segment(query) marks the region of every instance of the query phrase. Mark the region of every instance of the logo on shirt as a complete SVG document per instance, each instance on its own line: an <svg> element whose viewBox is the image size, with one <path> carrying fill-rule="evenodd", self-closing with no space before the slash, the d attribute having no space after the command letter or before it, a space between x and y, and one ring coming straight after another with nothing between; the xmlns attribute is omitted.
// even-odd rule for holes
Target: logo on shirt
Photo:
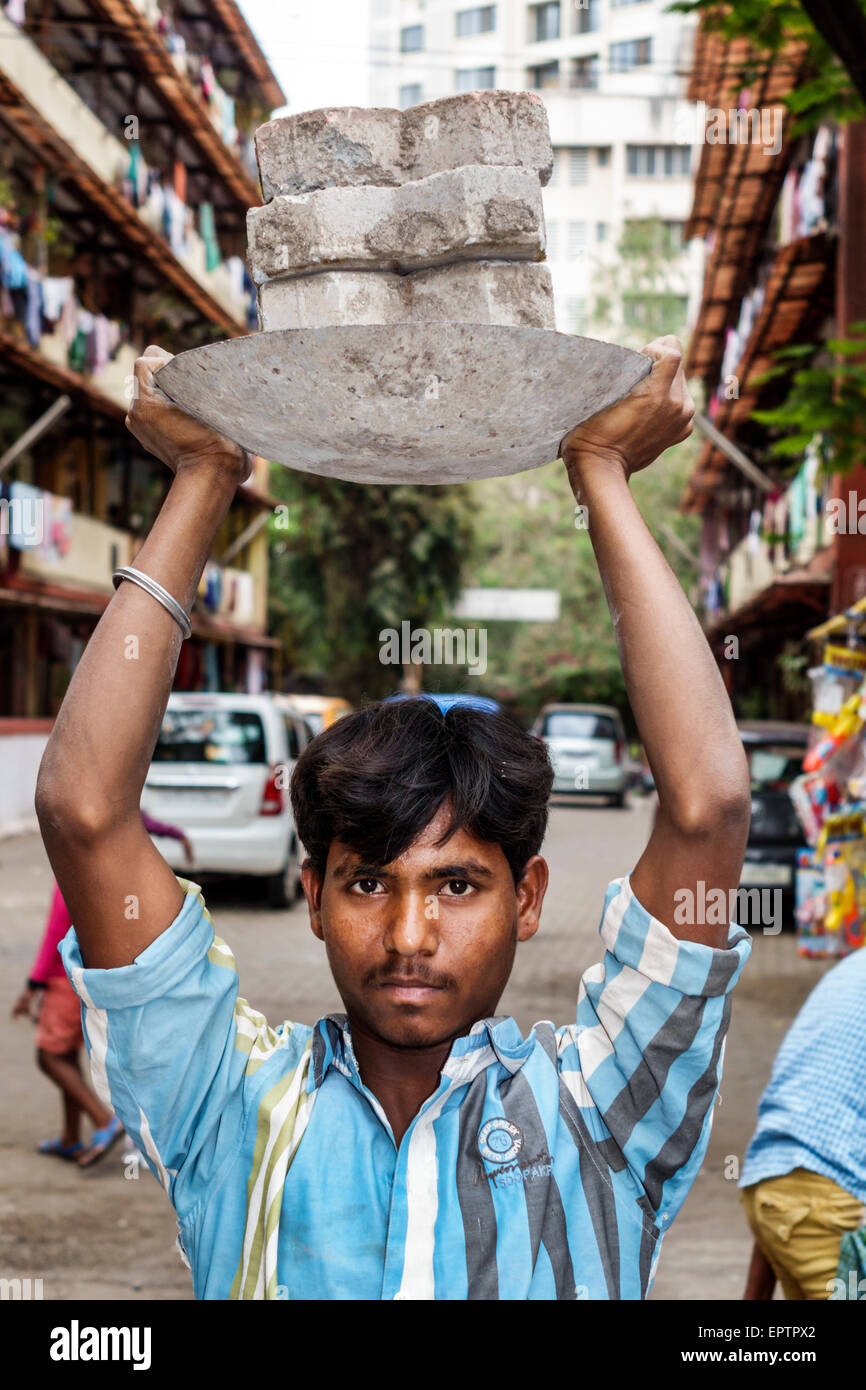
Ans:
<svg viewBox="0 0 866 1390"><path fill-rule="evenodd" d="M485 1122L478 1132L477 1143L480 1154L487 1162L495 1164L513 1163L523 1147L524 1137L520 1127L503 1117L496 1117Z"/></svg>

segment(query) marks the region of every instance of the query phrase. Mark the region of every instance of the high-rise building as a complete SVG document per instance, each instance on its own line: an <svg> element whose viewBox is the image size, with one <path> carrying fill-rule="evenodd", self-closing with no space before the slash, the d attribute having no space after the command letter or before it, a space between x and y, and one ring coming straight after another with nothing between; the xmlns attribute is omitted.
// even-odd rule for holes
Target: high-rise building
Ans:
<svg viewBox="0 0 866 1390"><path fill-rule="evenodd" d="M166 492L169 471L144 451L124 427L136 356L153 341L173 352L255 328L255 295L244 264L246 210L260 201L251 132L285 98L235 0L201 0L193 6L162 0L8 0L0 9L0 748L10 787L20 784L22 804L30 798L39 749L84 645L112 593L111 570L132 561ZM266 634L268 465L260 460L219 535L194 614L192 640L183 646L177 683L184 688L258 689L266 680L274 643ZM0 797L0 821L15 809Z"/></svg>
<svg viewBox="0 0 866 1390"><path fill-rule="evenodd" d="M691 204L695 108L683 98L692 31L681 15L666 14L666 0L499 0L493 4L471 5L465 0L371 0L371 103L404 107L463 91L486 88L537 90L547 106L555 155L554 175L544 194L549 258L554 281L559 329L574 333L605 332L623 341L644 340L660 327L682 331L698 273L681 238Z"/></svg>

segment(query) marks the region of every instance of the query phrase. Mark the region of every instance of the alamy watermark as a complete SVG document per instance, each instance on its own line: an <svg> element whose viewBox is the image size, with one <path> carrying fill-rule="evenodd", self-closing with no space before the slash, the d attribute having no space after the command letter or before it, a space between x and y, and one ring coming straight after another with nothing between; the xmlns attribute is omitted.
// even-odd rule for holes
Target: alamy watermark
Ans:
<svg viewBox="0 0 866 1390"><path fill-rule="evenodd" d="M680 112L675 122L675 138L679 144L700 144L760 145L766 156L778 155L783 142L785 107L712 108L699 101L693 108Z"/></svg>
<svg viewBox="0 0 866 1390"><path fill-rule="evenodd" d="M415 664L467 666L470 675L483 675L487 669L487 629L441 629L413 628L408 620L403 620L399 631L394 628L383 629L379 634L379 659L382 664L408 666Z"/></svg>
<svg viewBox="0 0 866 1390"><path fill-rule="evenodd" d="M40 545L44 537L44 498L25 496L0 499L0 535L17 537L27 549Z"/></svg>
<svg viewBox="0 0 866 1390"><path fill-rule="evenodd" d="M781 933L783 918L783 897L781 888L738 888L734 889L708 888L702 879L696 882L696 891L685 887L674 892L675 905L673 919L676 925L723 925L728 922L742 926L761 927L764 935L775 935Z"/></svg>

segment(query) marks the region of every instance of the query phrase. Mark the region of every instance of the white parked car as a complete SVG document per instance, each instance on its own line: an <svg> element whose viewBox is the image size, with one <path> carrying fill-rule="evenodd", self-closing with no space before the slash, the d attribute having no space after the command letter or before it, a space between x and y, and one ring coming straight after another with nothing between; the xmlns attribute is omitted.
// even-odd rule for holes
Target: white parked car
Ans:
<svg viewBox="0 0 866 1390"><path fill-rule="evenodd" d="M189 839L195 859L191 869L186 865L182 847L171 839L159 839L159 848L172 868L191 875L240 874L262 878L271 907L285 907L299 895L303 851L296 834L289 798L289 780L296 761L313 734L301 717L279 707L269 694L171 693L142 797L142 810L155 819L178 826Z"/></svg>
<svg viewBox="0 0 866 1390"><path fill-rule="evenodd" d="M531 731L546 742L554 771L553 791L575 794L606 795L614 805L624 806L629 779L624 728L618 711L612 707L584 704L551 704L542 708Z"/></svg>

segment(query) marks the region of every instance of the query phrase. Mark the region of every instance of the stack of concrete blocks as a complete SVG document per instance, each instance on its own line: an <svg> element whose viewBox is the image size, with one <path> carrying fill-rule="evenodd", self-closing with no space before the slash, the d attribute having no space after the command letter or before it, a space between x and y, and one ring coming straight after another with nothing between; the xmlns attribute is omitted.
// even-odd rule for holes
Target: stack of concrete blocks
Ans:
<svg viewBox="0 0 866 1390"><path fill-rule="evenodd" d="M540 98L525 92L488 91L443 99L408 109L331 108L273 120L256 131L256 148L264 204L248 211L248 260L258 289L259 323L263 331L338 325L457 322L554 329L553 287L547 266L541 190L552 174L552 153L546 111Z"/></svg>

